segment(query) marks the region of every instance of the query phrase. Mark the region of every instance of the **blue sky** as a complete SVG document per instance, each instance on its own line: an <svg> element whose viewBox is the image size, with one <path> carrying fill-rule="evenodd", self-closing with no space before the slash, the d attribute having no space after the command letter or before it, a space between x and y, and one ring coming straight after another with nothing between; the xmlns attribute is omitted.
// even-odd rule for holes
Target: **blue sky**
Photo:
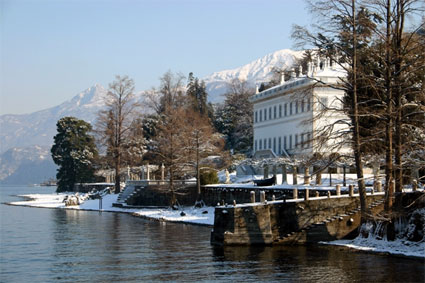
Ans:
<svg viewBox="0 0 425 283"><path fill-rule="evenodd" d="M214 72L237 67L277 50L292 47L290 36L292 24L308 25L309 17L303 0L156 0L119 0L50 0L0 0L0 53L1 57L0 82L1 99L0 114L17 114L28 113L54 106L61 103L98 82L106 87L113 80L116 74L127 75L134 79L137 90L144 90L158 85L158 78L167 71L181 72L186 75L190 72L201 78Z"/></svg>

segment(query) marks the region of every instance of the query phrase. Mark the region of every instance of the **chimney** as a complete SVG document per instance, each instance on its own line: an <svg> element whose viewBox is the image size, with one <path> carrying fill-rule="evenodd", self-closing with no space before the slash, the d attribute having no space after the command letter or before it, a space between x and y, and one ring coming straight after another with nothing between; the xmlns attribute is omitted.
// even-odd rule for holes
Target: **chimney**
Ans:
<svg viewBox="0 0 425 283"><path fill-rule="evenodd" d="M284 71L282 71L280 75L281 75L280 78L280 83L282 86L285 82Z"/></svg>
<svg viewBox="0 0 425 283"><path fill-rule="evenodd" d="M312 76L313 71L312 66L312 62L309 61L307 65L308 65L307 74L307 76Z"/></svg>

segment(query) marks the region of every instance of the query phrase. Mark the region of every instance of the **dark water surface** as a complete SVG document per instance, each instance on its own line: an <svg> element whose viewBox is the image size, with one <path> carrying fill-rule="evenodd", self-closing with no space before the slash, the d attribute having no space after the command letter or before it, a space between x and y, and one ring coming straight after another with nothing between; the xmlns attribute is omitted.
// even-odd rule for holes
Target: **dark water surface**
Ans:
<svg viewBox="0 0 425 283"><path fill-rule="evenodd" d="M355 252L336 247L234 247L222 249L215 249L209 244L210 228L178 224L154 222L124 214L90 212L8 206L1 203L0 208L0 282L106 282L121 281L125 282L156 281L217 281L240 282L246 281L335 282L424 282L424 261L420 260ZM13 195L35 193L51 193L55 188L0 187L0 202L18 201Z"/></svg>

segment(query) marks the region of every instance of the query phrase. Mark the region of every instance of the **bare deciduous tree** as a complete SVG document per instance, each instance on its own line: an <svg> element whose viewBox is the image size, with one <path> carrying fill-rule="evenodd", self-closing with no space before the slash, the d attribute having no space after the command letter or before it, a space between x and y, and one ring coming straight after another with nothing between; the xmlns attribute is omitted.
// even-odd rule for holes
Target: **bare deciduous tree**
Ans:
<svg viewBox="0 0 425 283"><path fill-rule="evenodd" d="M107 108L99 112L96 125L96 131L100 144L106 148L106 153L111 164L115 171L115 193L119 193L121 180L120 175L120 170L123 163L123 157L132 133L132 125L134 126L133 122L139 113L139 103L135 102L134 91L134 82L126 76L116 76L116 80L109 85L109 90L107 96Z"/></svg>

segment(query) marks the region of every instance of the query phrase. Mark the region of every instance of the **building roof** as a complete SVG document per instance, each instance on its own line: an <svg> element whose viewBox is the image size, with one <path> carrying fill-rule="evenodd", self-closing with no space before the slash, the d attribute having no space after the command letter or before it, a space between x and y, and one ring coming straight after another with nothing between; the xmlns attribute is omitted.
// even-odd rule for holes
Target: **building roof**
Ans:
<svg viewBox="0 0 425 283"><path fill-rule="evenodd" d="M331 67L326 59L326 61L323 68L317 70L314 67L310 67L306 75L301 76L292 78L290 80L286 81L279 85L274 86L263 91L257 93L250 97L250 101L254 103L272 98L278 95L281 95L287 93L291 93L298 89L307 87L316 84L320 84L324 85L329 84L335 84L339 82L346 76L346 72L343 67L335 64Z"/></svg>

